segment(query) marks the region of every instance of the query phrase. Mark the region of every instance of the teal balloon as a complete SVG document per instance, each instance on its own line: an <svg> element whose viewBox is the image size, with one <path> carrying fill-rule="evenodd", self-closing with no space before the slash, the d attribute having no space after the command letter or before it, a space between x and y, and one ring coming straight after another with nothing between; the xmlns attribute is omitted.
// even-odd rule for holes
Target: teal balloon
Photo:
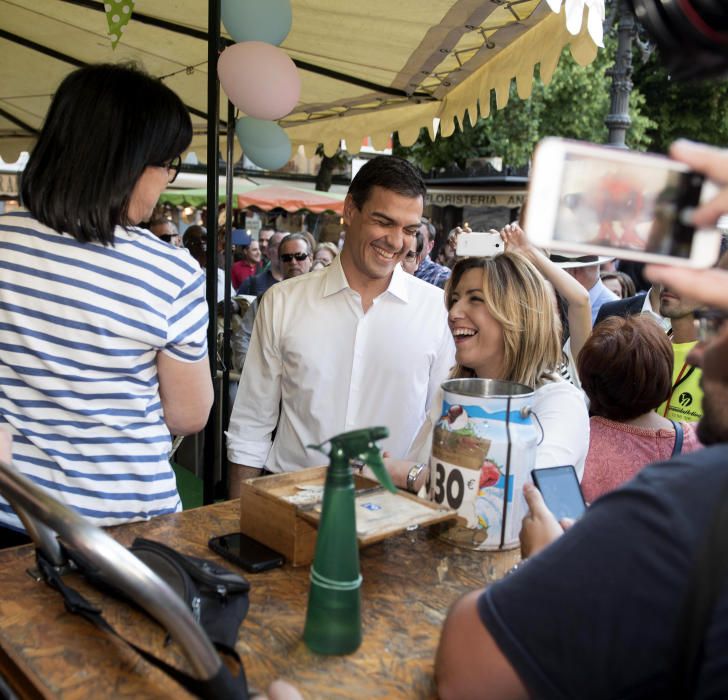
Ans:
<svg viewBox="0 0 728 700"><path fill-rule="evenodd" d="M258 166L268 170L276 170L282 167L291 159L291 144L287 134L276 122L249 117L244 117L237 120L235 130L246 157Z"/></svg>
<svg viewBox="0 0 728 700"><path fill-rule="evenodd" d="M292 13L290 0L222 0L221 9L221 16L224 27L236 42L253 41L261 41L277 46L281 44L290 31L292 23Z"/></svg>

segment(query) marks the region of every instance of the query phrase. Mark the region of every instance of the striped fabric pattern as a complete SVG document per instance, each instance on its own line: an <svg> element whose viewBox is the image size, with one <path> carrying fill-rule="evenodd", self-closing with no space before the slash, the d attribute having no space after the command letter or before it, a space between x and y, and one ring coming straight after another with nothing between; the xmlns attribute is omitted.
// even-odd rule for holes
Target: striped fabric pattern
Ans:
<svg viewBox="0 0 728 700"><path fill-rule="evenodd" d="M26 210L0 216L0 427L13 434L13 465L30 478L101 527L177 511L182 508L168 456L172 440L163 419L155 357L159 350L182 362L196 362L206 355L207 313L204 274L186 250L174 248L144 229L116 227L114 247L95 243L81 244L40 224ZM0 524L21 529L21 523L5 500L0 499Z"/></svg>

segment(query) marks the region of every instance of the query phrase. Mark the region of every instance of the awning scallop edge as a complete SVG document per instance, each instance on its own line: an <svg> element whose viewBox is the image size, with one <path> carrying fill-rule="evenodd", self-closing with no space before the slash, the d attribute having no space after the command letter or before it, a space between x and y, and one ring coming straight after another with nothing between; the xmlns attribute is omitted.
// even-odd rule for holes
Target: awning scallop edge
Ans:
<svg viewBox="0 0 728 700"><path fill-rule="evenodd" d="M582 18L581 30L574 36L567 30L565 12L563 8L559 14L552 14L531 28L450 91L442 100L417 104L416 100L358 115L348 115L343 119L332 118L284 127L294 146L303 145L308 155L312 154L319 143L323 144L325 154L335 154L341 140L345 140L350 150L356 152L352 144L360 145L367 136L376 144L386 143L392 132L397 131L402 145L412 145L423 128L433 129L433 119L439 119L442 134L447 136L454 132L456 117L461 123L467 111L475 118L480 103L483 116L488 116L491 90L495 91L497 108L502 109L508 104L511 81L515 79L519 98L530 98L536 65L540 65L540 76L544 83L550 82L564 47L569 46L571 54L580 65L586 66L596 58L598 47L589 32L586 12Z"/></svg>

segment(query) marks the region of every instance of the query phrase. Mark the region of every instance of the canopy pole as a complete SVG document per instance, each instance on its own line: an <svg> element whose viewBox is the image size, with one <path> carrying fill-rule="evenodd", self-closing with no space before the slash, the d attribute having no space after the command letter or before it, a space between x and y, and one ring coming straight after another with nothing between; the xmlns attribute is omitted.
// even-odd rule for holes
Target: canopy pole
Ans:
<svg viewBox="0 0 728 700"><path fill-rule="evenodd" d="M618 27L618 43L614 66L609 70L612 80L610 91L610 110L604 122L608 128L608 144L620 148L627 148L625 139L631 124L631 119L629 113L629 98L633 85L631 80L632 68L632 44L636 29L635 21L632 13L623 0L619 0L617 7Z"/></svg>
<svg viewBox="0 0 728 700"><path fill-rule="evenodd" d="M230 296L231 282L232 250L233 188L234 175L233 170L235 127L235 107L228 99L226 139L226 205L225 228L226 233L224 254L225 272L225 299L223 319L223 349L221 399L222 428L221 433L221 458L220 465L221 483L220 494L227 499L228 495L228 466L226 444L224 431L228 423L230 412L230 370L232 362L231 341L231 300Z"/></svg>
<svg viewBox="0 0 728 700"><path fill-rule="evenodd" d="M204 432L203 475L203 501L205 505L213 503L215 495L216 449L221 433L219 403L221 393L217 379L217 220L218 195L219 89L217 74L217 66L220 42L220 0L208 0L208 45L207 130L207 252L206 291L209 313L208 338L208 350L211 375L215 389L215 401Z"/></svg>

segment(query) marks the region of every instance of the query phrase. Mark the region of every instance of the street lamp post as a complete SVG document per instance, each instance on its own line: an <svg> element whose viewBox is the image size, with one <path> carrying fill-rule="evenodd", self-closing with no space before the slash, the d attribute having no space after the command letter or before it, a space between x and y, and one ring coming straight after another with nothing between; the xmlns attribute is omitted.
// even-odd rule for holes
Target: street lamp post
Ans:
<svg viewBox="0 0 728 700"><path fill-rule="evenodd" d="M632 42L636 32L635 21L632 14L626 6L624 0L618 0L618 42L614 66L608 71L612 78L612 83L610 91L610 112L605 119L605 123L608 128L608 144L621 148L626 148L625 138L627 130L631 127L631 120L629 114L629 97L633 84L631 80L632 68Z"/></svg>

